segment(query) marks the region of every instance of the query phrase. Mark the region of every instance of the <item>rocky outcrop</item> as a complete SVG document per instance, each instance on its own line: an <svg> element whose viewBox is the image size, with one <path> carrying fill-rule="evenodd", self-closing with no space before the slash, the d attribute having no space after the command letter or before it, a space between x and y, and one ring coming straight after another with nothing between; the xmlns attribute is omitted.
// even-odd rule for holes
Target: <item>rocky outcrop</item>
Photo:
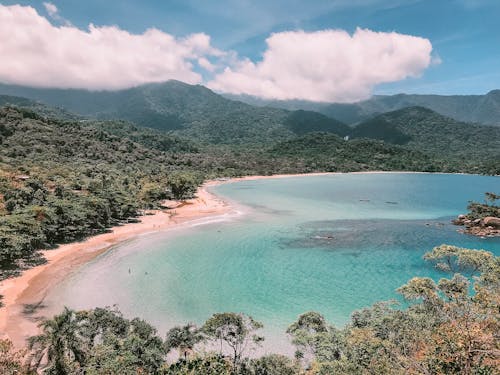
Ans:
<svg viewBox="0 0 500 375"><path fill-rule="evenodd" d="M495 237L500 236L500 218L491 216L489 217L472 219L465 215L460 215L452 221L453 224L462 226L466 227L461 232L482 237Z"/></svg>
<svg viewBox="0 0 500 375"><path fill-rule="evenodd" d="M496 217L485 217L482 221L483 226L491 226L496 228L500 228L500 218Z"/></svg>

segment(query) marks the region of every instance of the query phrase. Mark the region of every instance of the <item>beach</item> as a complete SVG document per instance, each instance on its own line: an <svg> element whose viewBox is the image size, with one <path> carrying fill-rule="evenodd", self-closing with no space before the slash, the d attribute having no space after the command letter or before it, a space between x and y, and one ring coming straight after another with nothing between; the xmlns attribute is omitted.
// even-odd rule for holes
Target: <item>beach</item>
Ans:
<svg viewBox="0 0 500 375"><path fill-rule="evenodd" d="M20 276L4 280L0 284L0 295L3 295L3 306L0 310L0 338L8 338L18 347L24 346L27 338L39 332L38 324L44 316L45 307L44 300L49 290L84 265L109 249L135 237L168 230L184 224L195 223L200 219L227 214L234 209L234 205L214 195L207 190L210 186L241 181L309 176L337 175L344 173L332 172L320 173L276 175L262 176L249 176L208 181L198 189L196 197L183 202L166 202L167 210L154 210L139 218L141 222L124 224L113 228L107 233L97 235L80 242L65 244L53 250L43 251L43 255L47 259L47 263L24 271ZM419 173L417 172L387 172L373 171L371 172L352 172L352 174L402 173Z"/></svg>
<svg viewBox="0 0 500 375"><path fill-rule="evenodd" d="M180 203L168 202L167 206L172 208L165 210L154 210L139 218L140 222L126 224L112 228L110 232L97 235L80 242L64 244L53 250L41 251L48 262L44 264L24 271L20 276L3 280L0 284L0 295L3 295L3 305L0 309L0 338L9 338L16 347L24 347L27 338L39 332L38 324L44 317L44 299L48 291L81 266L113 247L125 241L135 237L165 230L207 217L223 215L230 211L231 207L224 201L207 191L207 187L220 183L216 181L211 181L199 188L195 198Z"/></svg>

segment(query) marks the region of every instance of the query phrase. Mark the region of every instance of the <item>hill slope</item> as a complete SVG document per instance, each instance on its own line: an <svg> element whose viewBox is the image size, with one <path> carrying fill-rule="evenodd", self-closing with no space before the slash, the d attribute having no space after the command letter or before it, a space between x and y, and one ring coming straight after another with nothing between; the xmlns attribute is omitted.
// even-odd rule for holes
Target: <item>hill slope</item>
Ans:
<svg viewBox="0 0 500 375"><path fill-rule="evenodd" d="M133 122L138 125L173 132L178 135L185 136L198 141L217 144L241 144L245 143L268 144L273 141L289 139L296 135L318 130L345 133L345 126L339 122L318 114L309 112L296 114L282 109L254 107L244 103L227 99L202 86L195 86L176 81L169 81L161 84L150 84L119 91L98 91L50 89L43 89L4 85L0 85L0 93L23 96L53 106L62 107L77 114L98 119L119 119ZM313 125L312 129L308 129L309 124Z"/></svg>
<svg viewBox="0 0 500 375"><path fill-rule="evenodd" d="M302 109L315 111L334 118L347 124L354 124L365 120L376 115L408 107L419 106L426 107L446 116L465 122L470 122L500 126L500 90L494 90L484 95L453 95L449 96L439 95L432 95L400 94L387 96L383 95L375 96L370 99L351 104L335 103L321 103L296 100L285 101L275 100L268 100L242 95L225 95L234 100L240 100L256 106L268 106L292 110Z"/></svg>
<svg viewBox="0 0 500 375"><path fill-rule="evenodd" d="M421 107L410 107L377 116L360 124L353 129L352 136L356 138L366 137L378 139L397 144L404 144L411 148L435 155L448 155L458 158L471 159L475 158L500 162L500 127L475 125L463 123L441 115L429 109Z"/></svg>

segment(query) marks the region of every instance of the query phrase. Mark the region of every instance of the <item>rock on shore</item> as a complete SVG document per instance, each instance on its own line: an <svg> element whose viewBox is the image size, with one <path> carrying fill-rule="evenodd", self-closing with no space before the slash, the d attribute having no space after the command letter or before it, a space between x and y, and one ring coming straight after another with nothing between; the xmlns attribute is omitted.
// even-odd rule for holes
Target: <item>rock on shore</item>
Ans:
<svg viewBox="0 0 500 375"><path fill-rule="evenodd" d="M463 226L466 228L461 231L465 233L482 237L495 237L500 236L500 218L491 216L482 218L472 219L465 215L459 215L456 219L452 221L453 224Z"/></svg>

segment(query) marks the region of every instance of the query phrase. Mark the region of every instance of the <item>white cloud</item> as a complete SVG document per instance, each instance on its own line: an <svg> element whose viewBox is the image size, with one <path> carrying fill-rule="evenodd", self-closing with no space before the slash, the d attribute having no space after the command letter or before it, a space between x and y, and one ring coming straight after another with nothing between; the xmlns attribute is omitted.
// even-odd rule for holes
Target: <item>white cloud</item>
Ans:
<svg viewBox="0 0 500 375"><path fill-rule="evenodd" d="M52 17L56 16L58 12L58 8L52 3L48 2L44 2L43 4L48 14Z"/></svg>
<svg viewBox="0 0 500 375"><path fill-rule="evenodd" d="M141 34L134 34L114 26L89 26L87 30L78 29L60 17L57 7L47 1L44 5L48 14L59 26L52 24L32 7L16 5L0 7L0 82L20 85L44 87L102 89L121 89L145 83L175 79L189 83L204 83L199 71L203 70L213 78L206 85L217 91L253 95L270 98L346 102L368 98L374 87L380 83L397 81L410 77L418 77L429 65L441 63L437 53L432 59L432 46L428 39L395 33L376 32L358 28L352 36L341 30L327 30L314 32L294 31L272 34L267 40L267 49L259 62L239 58L234 51L223 52L212 47L210 37L202 32L179 38L152 27Z"/></svg>
<svg viewBox="0 0 500 375"><path fill-rule="evenodd" d="M432 44L427 39L403 34L379 32L358 28L352 36L341 30L328 30L313 32L295 31L272 34L266 41L267 45L262 61L255 63L247 59L240 60L231 67L227 67L207 85L214 90L238 94L248 94L263 97L281 99L303 99L319 101L348 102L360 100L369 97L375 85L382 83L398 81L410 77L418 77L431 63Z"/></svg>
<svg viewBox="0 0 500 375"><path fill-rule="evenodd" d="M52 3L48 2L43 2L44 7L51 19L67 26L72 26L71 22L60 16L59 11L56 5Z"/></svg>
<svg viewBox="0 0 500 375"><path fill-rule="evenodd" d="M176 79L190 83L201 83L201 75L193 70L193 63L205 56L218 56L223 54L210 46L210 37L203 33L193 34L181 39L153 28L146 31L142 34L133 34L114 26L97 27L91 24L87 30L81 30L75 27L66 25L57 27L38 14L34 8L16 5L4 6L0 5L0 82L45 87L101 89L119 89L149 82L157 82ZM49 14L57 15L57 7L47 2L45 6Z"/></svg>
<svg viewBox="0 0 500 375"><path fill-rule="evenodd" d="M198 59L198 65L208 71L211 72L215 71L216 68L215 65L210 62L207 58L203 57L202 57Z"/></svg>

